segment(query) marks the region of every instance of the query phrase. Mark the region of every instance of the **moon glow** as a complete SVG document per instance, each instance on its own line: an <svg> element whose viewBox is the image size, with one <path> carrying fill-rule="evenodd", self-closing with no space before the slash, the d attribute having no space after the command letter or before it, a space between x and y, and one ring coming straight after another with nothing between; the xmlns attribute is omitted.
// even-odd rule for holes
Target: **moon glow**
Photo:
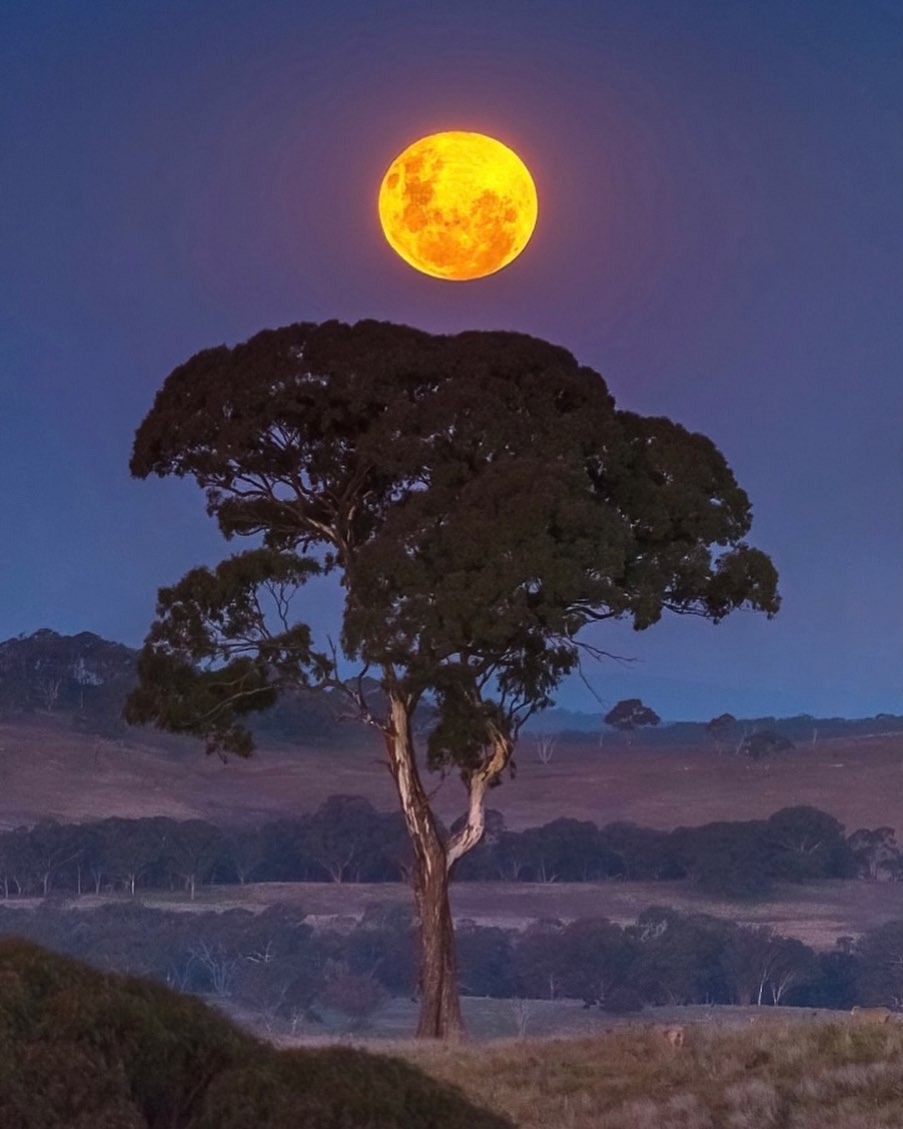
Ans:
<svg viewBox="0 0 903 1129"><path fill-rule="evenodd" d="M492 274L507 265L523 251L535 227L538 208L536 189L530 173L516 153L498 141L480 133L455 131L433 134L416 141L395 158L385 174L379 191L378 210L383 231L389 244L410 266L431 276L449 280L469 280Z"/></svg>

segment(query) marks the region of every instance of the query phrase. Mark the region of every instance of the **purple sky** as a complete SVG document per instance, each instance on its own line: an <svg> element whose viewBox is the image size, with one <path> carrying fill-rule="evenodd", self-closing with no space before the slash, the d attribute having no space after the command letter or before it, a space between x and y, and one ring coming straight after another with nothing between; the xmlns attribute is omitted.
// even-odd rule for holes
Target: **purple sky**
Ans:
<svg viewBox="0 0 903 1129"><path fill-rule="evenodd" d="M586 674L603 702L639 695L667 719L797 712L857 715L903 711L903 120L900 57L903 11L897 0L624 0L421 3L263 0L130 3L43 0L1 5L0 20L0 448L4 487L0 500L0 639L48 625L64 633L88 630L138 646L152 617L156 588L226 551L190 483L130 480L127 465L133 434L168 371L199 349L294 321L378 317L435 330L515 328L562 344L604 375L621 407L672 418L715 439L754 502L753 543L773 554L785 604L775 621L742 613L720 625L673 619L640 635L616 625L590 638L639 661L629 668L594 666ZM415 273L391 252L377 225L375 197L387 163L413 139L444 128L485 131L513 147L532 170L540 197L538 229L523 256L497 276L449 284ZM562 706L599 710L576 679L561 691ZM311 618L325 626L328 598Z"/></svg>

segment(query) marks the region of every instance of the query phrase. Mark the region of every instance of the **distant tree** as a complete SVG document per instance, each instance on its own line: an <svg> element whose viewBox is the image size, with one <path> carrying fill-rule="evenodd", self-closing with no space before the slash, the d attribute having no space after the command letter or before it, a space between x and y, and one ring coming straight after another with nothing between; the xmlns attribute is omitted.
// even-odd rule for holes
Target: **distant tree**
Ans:
<svg viewBox="0 0 903 1129"><path fill-rule="evenodd" d="M108 872L117 880L122 882L130 894L134 897L139 880L160 861L164 851L164 841L162 833L152 820L131 820L111 817L99 826L104 839Z"/></svg>
<svg viewBox="0 0 903 1129"><path fill-rule="evenodd" d="M387 992L372 974L355 973L342 963L337 963L326 970L324 983L317 995L318 1002L324 1007L341 1013L350 1020L352 1030L359 1030L367 1025L370 1018L386 1000Z"/></svg>
<svg viewBox="0 0 903 1129"><path fill-rule="evenodd" d="M167 835L163 850L166 859L183 881L190 899L194 901L197 885L207 880L224 851L223 836L219 828L203 820L188 820L174 823Z"/></svg>
<svg viewBox="0 0 903 1129"><path fill-rule="evenodd" d="M516 994L516 981L513 963L512 932L496 927L482 926L471 921L459 923L457 933L459 964L459 981L463 992L468 995L484 997L509 998Z"/></svg>
<svg viewBox="0 0 903 1129"><path fill-rule="evenodd" d="M734 1002L744 1005L780 1004L790 990L818 978L818 964L814 952L796 938L782 937L766 926L736 926L731 931L722 954L722 962L734 993Z"/></svg>
<svg viewBox="0 0 903 1129"><path fill-rule="evenodd" d="M45 897L49 894L54 876L64 867L74 862L82 852L72 828L60 824L53 820L43 820L32 828L28 836L31 854L36 872L41 885L41 892Z"/></svg>
<svg viewBox="0 0 903 1129"><path fill-rule="evenodd" d="M0 879L3 885L4 897L9 897L13 885L18 896L29 893L38 883L39 861L35 855L30 829L24 827L20 827L0 834Z"/></svg>
<svg viewBox="0 0 903 1129"><path fill-rule="evenodd" d="M837 819L807 804L781 809L767 820L767 834L774 852L774 872L777 877L788 881L803 882L824 878L852 877L855 872L855 859L845 837L843 827Z"/></svg>
<svg viewBox="0 0 903 1129"><path fill-rule="evenodd" d="M735 898L759 897L770 890L775 878L774 853L765 823L761 821L730 822L719 821L697 827L676 829L669 837L671 848L691 881L707 894Z"/></svg>
<svg viewBox="0 0 903 1129"><path fill-rule="evenodd" d="M631 881L651 881L684 877L684 871L677 859L668 833L660 830L641 827L631 822L624 821L608 824L599 831L599 842L603 850L611 853L619 861L611 865L610 874L622 876Z"/></svg>
<svg viewBox="0 0 903 1129"><path fill-rule="evenodd" d="M362 872L380 851L383 828L381 816L366 798L358 796L335 795L328 798L307 821L304 834L304 845L307 853L336 884L348 880L361 881Z"/></svg>
<svg viewBox="0 0 903 1129"><path fill-rule="evenodd" d="M743 738L739 747L739 752L755 762L777 752L788 751L794 747L793 742L787 738L771 730L759 730Z"/></svg>
<svg viewBox="0 0 903 1129"><path fill-rule="evenodd" d="M264 860L265 854L264 835L260 827L239 828L226 834L223 846L225 858L233 869L239 883L243 885L252 880L255 872Z"/></svg>
<svg viewBox="0 0 903 1129"><path fill-rule="evenodd" d="M731 734L737 726L737 719L731 713L724 713L711 719L706 726L706 733L708 737L715 745L718 751L722 752L727 746Z"/></svg>
<svg viewBox="0 0 903 1129"><path fill-rule="evenodd" d="M604 717L605 723L627 734L628 740L632 740L632 735L636 728L646 726L657 726L660 722L660 717L650 708L644 705L640 699L627 699L618 702Z"/></svg>
<svg viewBox="0 0 903 1129"><path fill-rule="evenodd" d="M559 920L541 919L532 923L515 939L513 960L517 983L517 994L526 998L541 999L555 999L563 994L563 972L560 941L564 926Z"/></svg>
<svg viewBox="0 0 903 1129"><path fill-rule="evenodd" d="M641 912L635 925L628 930L637 942L637 955L631 971L631 983L648 1003L673 1006L701 1002L728 1002L730 997L722 962L722 955L734 925L706 914L684 914L672 907L652 906Z"/></svg>
<svg viewBox="0 0 903 1129"><path fill-rule="evenodd" d="M555 734L547 733L535 733L533 738L537 759L541 764L546 765L550 764L553 758L557 745L558 740Z"/></svg>
<svg viewBox="0 0 903 1129"><path fill-rule="evenodd" d="M581 821L563 817L539 827L526 829L518 835L518 852L524 863L526 874L521 875L524 879L541 882L562 881L592 881L607 877L618 870L618 858L602 844L599 830L591 821Z"/></svg>
<svg viewBox="0 0 903 1129"><path fill-rule="evenodd" d="M856 959L857 971L857 1002L868 1005L880 1005L903 1010L903 919L887 922L864 933L855 943L853 951Z"/></svg>
<svg viewBox="0 0 903 1129"><path fill-rule="evenodd" d="M894 828L884 826L876 829L857 829L848 837L847 842L859 872L859 876L873 880L882 878L893 879L901 874L901 855L896 839Z"/></svg>
<svg viewBox="0 0 903 1129"><path fill-rule="evenodd" d="M616 410L603 380L560 348L516 333L466 333L442 338L386 323L326 323L264 331L242 346L205 350L171 373L137 434L130 466L134 475L191 475L206 492L208 509L225 536L262 536L263 544L210 568L197 568L159 595L157 614L139 660L140 684L127 701L127 719L206 737L209 751L250 755L254 739L243 721L291 688L339 692L380 735L414 853L413 882L421 930L421 1011L417 1034L443 1037L462 1032L448 887L456 864L483 836L486 793L510 769L520 727L532 713L551 705L553 691L589 648L576 637L587 624L626 617L641 631L670 611L718 620L743 605L774 614L779 604L772 561L744 542L752 521L748 499L712 442L669 421ZM357 682L340 675L337 653L315 645L309 627L291 614L292 598L308 579L334 571L341 574L344 603L340 644L346 659L362 664ZM429 768L458 775L465 785L467 821L456 834L443 837L417 757L413 719L426 700L436 709L426 748ZM378 700L363 692L365 674L377 678Z"/></svg>
<svg viewBox="0 0 903 1129"><path fill-rule="evenodd" d="M566 925L559 938L559 964L563 994L583 1000L586 1006L598 1004L605 1010L613 994L629 986L631 969L637 954L637 946L633 938L616 924L605 919L580 918Z"/></svg>

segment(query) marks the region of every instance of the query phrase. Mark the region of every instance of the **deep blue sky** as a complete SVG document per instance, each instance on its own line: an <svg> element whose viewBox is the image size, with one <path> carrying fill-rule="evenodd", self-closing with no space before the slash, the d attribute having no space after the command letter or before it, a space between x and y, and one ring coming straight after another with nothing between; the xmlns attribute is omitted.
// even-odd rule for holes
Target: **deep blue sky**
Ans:
<svg viewBox="0 0 903 1129"><path fill-rule="evenodd" d="M48 625L64 633L88 630L138 646L152 617L156 588L225 550L189 483L130 480L127 465L133 434L168 371L199 349L297 320L385 318L436 331L503 327L560 342L605 376L621 407L671 417L717 441L754 502L753 543L773 554L785 604L775 621L743 613L720 625L674 619L640 635L617 626L593 637L602 646L638 658L632 668L592 667L586 673L604 702L639 695L668 718L801 712L856 715L903 710L903 184L900 48L903 10L896 0L625 0L420 3L263 0L125 3L9 0L0 11L0 454L1 466L0 639ZM496 276L457 285L427 278L397 260L379 231L374 200L385 165L410 141L443 128L485 131L512 146L532 169L541 198L537 231L523 256ZM599 709L576 679L560 695L563 706Z"/></svg>

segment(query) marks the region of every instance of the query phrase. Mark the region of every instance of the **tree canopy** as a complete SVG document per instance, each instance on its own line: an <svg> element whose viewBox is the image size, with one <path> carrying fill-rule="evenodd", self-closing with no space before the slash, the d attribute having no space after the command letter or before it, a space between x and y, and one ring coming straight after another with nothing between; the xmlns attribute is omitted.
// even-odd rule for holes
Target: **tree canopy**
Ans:
<svg viewBox="0 0 903 1129"><path fill-rule="evenodd" d="M660 721L659 715L639 699L627 699L619 701L605 716L604 720L606 724L626 732L631 733L635 728L648 725L657 726Z"/></svg>
<svg viewBox="0 0 903 1129"><path fill-rule="evenodd" d="M206 733L215 747L247 753L251 743L240 717L271 703L280 685L317 683L334 671L328 653L314 651L306 625L285 619L281 631L263 625L258 598L264 588L274 595L274 610L311 576L340 568L346 594L341 642L346 655L385 670L414 697L431 689L446 707L432 747L436 761L467 757L449 729L462 724L460 695L492 684L497 701L516 709L540 706L578 659L577 632L590 621L629 616L638 630L654 624L666 610L718 620L742 604L772 613L778 609L775 571L766 555L745 545L751 519L750 502L712 442L669 421L616 410L602 379L558 347L520 334L471 332L445 338L386 323L328 323L261 332L244 345L205 350L171 373L137 434L130 466L134 475L192 475L207 493L208 509L226 537L260 534L264 545L230 558L214 569L199 568L160 594L159 615L142 658L145 689L133 698L131 715L162 708L175 728ZM201 678L197 663L218 666Z"/></svg>
<svg viewBox="0 0 903 1129"><path fill-rule="evenodd" d="M205 736L210 750L248 754L254 745L244 717L271 704L287 686L331 687L349 694L361 716L380 729L415 853L415 880L423 919L425 888L477 843L483 831L485 793L509 766L520 726L530 713L550 704L557 684L580 662L583 627L610 619L629 618L638 631L653 625L666 610L717 621L742 605L771 615L778 609L777 574L767 555L745 543L751 520L750 502L712 441L669 420L618 410L601 377L561 348L522 334L470 332L444 337L373 320L350 326L335 321L263 331L241 346L204 350L170 374L135 437L132 474L192 476L206 492L208 510L227 539L248 535L260 543L212 568L197 568L159 595L157 614L139 660L140 684L127 703L127 719ZM426 697L436 706L426 754L431 768L458 770L468 791L466 822L446 840L441 834L419 774L410 718ZM311 577L339 573L344 595L338 649L315 643L307 625L292 614L292 599ZM340 676L337 650L377 678L382 704ZM426 918L448 918L444 888ZM454 977L447 948L443 992Z"/></svg>

